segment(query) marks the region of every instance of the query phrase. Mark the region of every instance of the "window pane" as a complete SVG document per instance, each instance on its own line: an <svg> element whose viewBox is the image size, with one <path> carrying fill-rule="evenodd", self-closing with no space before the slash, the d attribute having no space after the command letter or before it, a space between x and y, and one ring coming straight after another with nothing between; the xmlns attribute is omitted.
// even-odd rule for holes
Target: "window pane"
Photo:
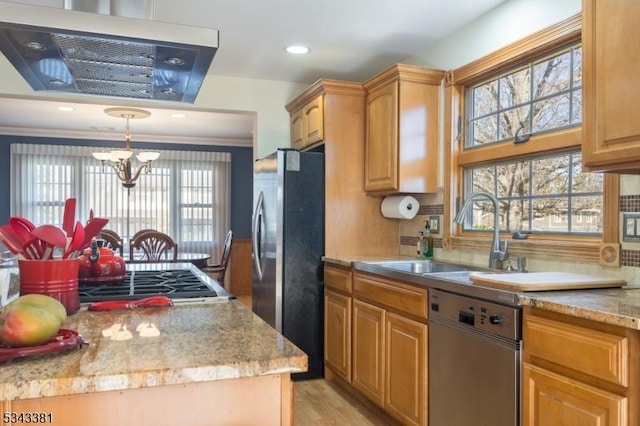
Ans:
<svg viewBox="0 0 640 426"><path fill-rule="evenodd" d="M463 174L465 186L473 192L487 192L497 197L500 208L500 229L512 232L520 230L549 233L602 233L601 224L603 173L582 173L580 151L548 156L467 168ZM476 213L464 223L464 230L482 230L493 229L490 203L481 199L476 205ZM577 224L579 218L586 220L587 215L592 222L588 227L583 223ZM464 196L469 197L470 190Z"/></svg>
<svg viewBox="0 0 640 426"><path fill-rule="evenodd" d="M602 233L602 198L595 196L587 196L585 197L574 197L572 200L572 232L587 233Z"/></svg>
<svg viewBox="0 0 640 426"><path fill-rule="evenodd" d="M497 173L498 179L497 194L499 198L519 196L525 196L529 195L529 176L530 178L529 162L518 161L520 162L501 164L497 166Z"/></svg>
<svg viewBox="0 0 640 426"><path fill-rule="evenodd" d="M534 94L533 99L537 99L565 91L570 88L571 68L571 52L567 52L563 54L537 64L533 65L533 74Z"/></svg>
<svg viewBox="0 0 640 426"><path fill-rule="evenodd" d="M473 89L473 117L478 117L497 111L497 80L495 80L477 87Z"/></svg>
<svg viewBox="0 0 640 426"><path fill-rule="evenodd" d="M519 107L514 109L508 110L500 114L500 130L499 139L501 140L514 138L516 133L521 126L523 128L519 134L525 134L530 133L529 118L530 105Z"/></svg>
<svg viewBox="0 0 640 426"><path fill-rule="evenodd" d="M530 91L531 85L530 74L530 70L528 67L524 69L505 76L500 79L500 108L503 109L529 102L531 94Z"/></svg>
<svg viewBox="0 0 640 426"><path fill-rule="evenodd" d="M533 227L533 231L564 233L569 232L568 209L568 203L566 199L553 197L555 198L540 198L531 200L534 214Z"/></svg>
<svg viewBox="0 0 640 426"><path fill-rule="evenodd" d="M533 186L532 190L534 195L565 194L569 193L569 178L571 170L569 164L570 155L560 155L562 156L546 157L532 161L532 178Z"/></svg>
<svg viewBox="0 0 640 426"><path fill-rule="evenodd" d="M505 216L507 220L506 228L511 232L520 231L529 231L531 226L530 221L530 200L522 198L522 199L509 200L504 203L501 203L501 208L505 209L506 213Z"/></svg>
<svg viewBox="0 0 640 426"><path fill-rule="evenodd" d="M480 167L472 169L471 174L471 180L473 187L473 192L487 192L491 194L495 193L495 166L489 167Z"/></svg>
<svg viewBox="0 0 640 426"><path fill-rule="evenodd" d="M570 124L570 94L564 94L555 97L547 98L541 101L534 103L534 108L533 131L537 132L545 130L555 129L564 127Z"/></svg>
<svg viewBox="0 0 640 426"><path fill-rule="evenodd" d="M472 138L473 142L473 146L484 145L482 144L493 142L497 139L497 116L493 115L473 121L473 130L473 134Z"/></svg>
<svg viewBox="0 0 640 426"><path fill-rule="evenodd" d="M582 86L582 48L578 47L573 50L573 78L574 82L573 83L575 87Z"/></svg>
<svg viewBox="0 0 640 426"><path fill-rule="evenodd" d="M578 89L572 93L572 107L571 124L576 124L582 122L582 90Z"/></svg>

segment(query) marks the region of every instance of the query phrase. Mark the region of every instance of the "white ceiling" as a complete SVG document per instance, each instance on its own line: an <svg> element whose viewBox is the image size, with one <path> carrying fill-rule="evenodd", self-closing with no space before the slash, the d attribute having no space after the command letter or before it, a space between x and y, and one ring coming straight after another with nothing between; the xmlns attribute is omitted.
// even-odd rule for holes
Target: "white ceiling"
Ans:
<svg viewBox="0 0 640 426"><path fill-rule="evenodd" d="M220 46L207 74L311 84L320 77L361 82L391 65L423 52L427 46L459 29L505 0L280 0L154 0L155 20L216 28L220 33ZM100 104L86 104L80 95L78 102L64 104L75 107L75 111L67 114L52 114L54 107L63 103L37 97L33 95L20 99L0 96L0 134L19 134L26 129L33 135L78 137L109 140L113 134L124 130L124 121L103 114L104 108L119 105L111 98ZM131 121L133 138L163 141L167 138L178 138L195 142L215 139L228 144L250 145L254 117L250 114L223 113L190 109L181 105L174 110L146 108L152 112L151 118ZM287 44L306 44L312 51L306 56L290 56L283 50ZM13 0L17 2L48 6L62 4L62 0ZM0 75L17 72L8 64L0 67ZM174 112L186 113L186 118L177 120L169 116Z"/></svg>

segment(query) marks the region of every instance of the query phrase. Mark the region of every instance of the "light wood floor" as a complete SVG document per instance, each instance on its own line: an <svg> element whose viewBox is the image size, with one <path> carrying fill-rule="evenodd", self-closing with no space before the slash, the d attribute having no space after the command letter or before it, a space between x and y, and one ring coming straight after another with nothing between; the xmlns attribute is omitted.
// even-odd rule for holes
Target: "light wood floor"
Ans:
<svg viewBox="0 0 640 426"><path fill-rule="evenodd" d="M295 389L294 393L295 397L294 406L295 426L326 426L330 425L343 426L385 426L400 425L372 404L364 403L336 384L320 379L294 382ZM251 296L237 296L238 300L251 310Z"/></svg>
<svg viewBox="0 0 640 426"><path fill-rule="evenodd" d="M386 426L399 424L376 408L362 403L338 385L321 379L315 380L295 381L295 392L294 413L296 426L306 426L310 425L317 426L333 425L346 426L363 426L367 425Z"/></svg>

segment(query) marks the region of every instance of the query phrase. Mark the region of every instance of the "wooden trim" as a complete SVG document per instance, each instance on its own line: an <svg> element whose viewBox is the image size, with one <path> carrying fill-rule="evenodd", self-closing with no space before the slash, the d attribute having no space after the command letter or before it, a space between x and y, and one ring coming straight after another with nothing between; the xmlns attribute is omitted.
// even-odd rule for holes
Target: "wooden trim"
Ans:
<svg viewBox="0 0 640 426"><path fill-rule="evenodd" d="M252 239L234 239L229 262L230 271L226 274L224 286L229 292L236 296L250 296L252 293L252 259L251 255L252 251Z"/></svg>
<svg viewBox="0 0 640 426"><path fill-rule="evenodd" d="M400 64L396 64L377 74L366 81L363 85L366 92L370 91L394 81L412 82L417 83L433 85L440 85L444 76L444 70L426 68L419 66Z"/></svg>
<svg viewBox="0 0 640 426"><path fill-rule="evenodd" d="M473 81L478 81L501 72L512 67L515 62L522 63L540 56L570 43L580 40L582 25L582 14L579 13L554 25L535 33L481 58L452 71L448 84L467 84Z"/></svg>
<svg viewBox="0 0 640 426"><path fill-rule="evenodd" d="M507 142L489 145L485 147L479 147L465 150L460 152L457 157L458 166L464 166L468 164L480 164L493 161L497 158L507 160L511 158L532 154L544 151L546 153L560 152L572 148L580 148L582 136L582 128L573 128L551 134L544 134L537 136L532 136L530 141L518 144Z"/></svg>
<svg viewBox="0 0 640 426"><path fill-rule="evenodd" d="M364 92L363 85L360 83L326 79L319 79L307 89L287 104L284 108L290 113L301 108L309 101L323 94L336 94L340 95L364 97Z"/></svg>

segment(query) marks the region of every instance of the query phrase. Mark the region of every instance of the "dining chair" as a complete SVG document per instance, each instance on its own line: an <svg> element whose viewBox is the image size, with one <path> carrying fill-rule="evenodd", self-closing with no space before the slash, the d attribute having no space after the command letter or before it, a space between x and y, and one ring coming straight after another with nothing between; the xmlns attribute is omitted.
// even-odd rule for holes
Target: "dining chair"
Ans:
<svg viewBox="0 0 640 426"><path fill-rule="evenodd" d="M114 231L107 229L102 229L100 233L100 238L106 242L103 246L109 248L118 253L122 258L124 251L124 246L123 239Z"/></svg>
<svg viewBox="0 0 640 426"><path fill-rule="evenodd" d="M146 262L158 262L162 261L171 262L176 262L178 257L178 244L168 235L159 231L153 230L145 230L144 232L140 231L131 239L129 251L129 261Z"/></svg>
<svg viewBox="0 0 640 426"><path fill-rule="evenodd" d="M223 251L221 259L219 263L215 265L209 265L202 270L205 272L211 274L215 274L216 278L220 284L224 286L224 281L227 268L231 253L231 250L233 242L233 234L232 230L229 230L225 238Z"/></svg>

